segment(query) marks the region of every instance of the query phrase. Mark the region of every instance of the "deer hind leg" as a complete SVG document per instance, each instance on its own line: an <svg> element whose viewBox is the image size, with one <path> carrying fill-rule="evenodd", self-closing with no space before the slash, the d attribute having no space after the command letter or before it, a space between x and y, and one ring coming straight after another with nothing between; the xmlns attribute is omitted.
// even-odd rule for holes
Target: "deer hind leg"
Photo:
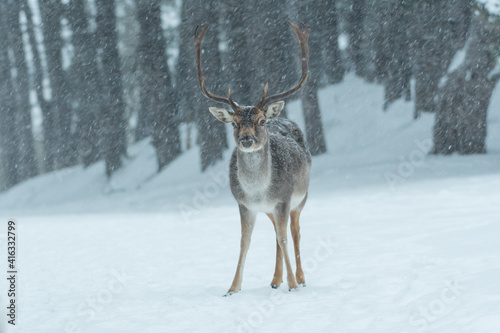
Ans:
<svg viewBox="0 0 500 333"><path fill-rule="evenodd" d="M294 246L296 266L296 279L298 284L305 286L305 278L303 270L302 271L300 252L300 224L299 226L300 211L291 211L290 215L291 221L291 229L292 237L294 242Z"/></svg>
<svg viewBox="0 0 500 333"><path fill-rule="evenodd" d="M283 277L283 254L279 244L277 240L276 241L276 263L274 275L271 283L271 287L276 289L277 288L281 285ZM267 214L268 218L269 217L273 224L275 231L276 232L277 232L276 225L274 218L272 214Z"/></svg>
<svg viewBox="0 0 500 333"><path fill-rule="evenodd" d="M242 279L244 266L246 257L250 244L251 240L251 236L254 226L256 218L256 214L250 211L244 206L240 205L241 229L241 233L240 252L237 269L231 286L226 295L230 295L238 292L241 288Z"/></svg>
<svg viewBox="0 0 500 333"><path fill-rule="evenodd" d="M287 249L287 226L289 211L289 203L281 203L276 206L275 211L274 217L277 219L275 220L276 226L276 232L277 240L283 254L287 271L287 281L289 290L298 290L298 285L295 276L294 276Z"/></svg>

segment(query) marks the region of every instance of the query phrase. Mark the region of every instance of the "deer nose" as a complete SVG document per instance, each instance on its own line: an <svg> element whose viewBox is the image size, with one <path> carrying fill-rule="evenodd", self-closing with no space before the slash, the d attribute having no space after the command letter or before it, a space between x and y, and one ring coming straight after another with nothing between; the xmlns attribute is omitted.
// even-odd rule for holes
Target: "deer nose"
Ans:
<svg viewBox="0 0 500 333"><path fill-rule="evenodd" d="M253 142L254 141L252 136L247 134L246 134L239 136L239 141L243 147L248 148L252 146Z"/></svg>
<svg viewBox="0 0 500 333"><path fill-rule="evenodd" d="M248 148L252 146L253 142L253 140L251 139L247 139L249 140L241 141L241 144L244 146L242 147Z"/></svg>

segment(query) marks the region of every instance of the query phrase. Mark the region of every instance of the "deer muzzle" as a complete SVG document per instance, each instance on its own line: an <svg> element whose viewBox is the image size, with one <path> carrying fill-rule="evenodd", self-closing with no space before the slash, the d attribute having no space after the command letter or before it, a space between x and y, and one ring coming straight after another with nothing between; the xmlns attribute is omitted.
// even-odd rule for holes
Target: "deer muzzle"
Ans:
<svg viewBox="0 0 500 333"><path fill-rule="evenodd" d="M240 136L239 139L240 144L245 148L250 148L256 140L255 139L253 136L247 134L247 135Z"/></svg>

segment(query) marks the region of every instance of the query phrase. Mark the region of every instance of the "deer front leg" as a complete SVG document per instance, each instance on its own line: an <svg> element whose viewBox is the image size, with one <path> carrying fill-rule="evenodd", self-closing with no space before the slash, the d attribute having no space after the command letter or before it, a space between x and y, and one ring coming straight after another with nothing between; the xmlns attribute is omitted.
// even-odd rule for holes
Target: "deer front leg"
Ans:
<svg viewBox="0 0 500 333"><path fill-rule="evenodd" d="M241 288L242 278L245 260L250 244L251 239L251 235L253 230L256 218L256 214L248 209L242 205L239 205L240 214L241 220L241 233L240 252L237 269L234 277L233 282L226 295L230 295L238 292Z"/></svg>
<svg viewBox="0 0 500 333"><path fill-rule="evenodd" d="M293 211L290 213L291 223L291 230L292 236L294 243L295 256L296 264L296 279L298 284L305 286L305 278L304 273L301 266L300 247L300 224L299 226L300 211Z"/></svg>
<svg viewBox="0 0 500 333"><path fill-rule="evenodd" d="M281 285L283 277L283 253L277 240L276 241L276 263L274 275L271 283L271 287L275 289L279 287ZM272 214L267 214L268 218L269 217L273 224L275 231L276 232L277 232L276 225L274 218Z"/></svg>
<svg viewBox="0 0 500 333"><path fill-rule="evenodd" d="M276 226L276 234L277 240L283 254L287 271L287 281L289 290L298 290L298 285L292 269L287 249L287 226L289 211L289 202L276 205L274 214Z"/></svg>

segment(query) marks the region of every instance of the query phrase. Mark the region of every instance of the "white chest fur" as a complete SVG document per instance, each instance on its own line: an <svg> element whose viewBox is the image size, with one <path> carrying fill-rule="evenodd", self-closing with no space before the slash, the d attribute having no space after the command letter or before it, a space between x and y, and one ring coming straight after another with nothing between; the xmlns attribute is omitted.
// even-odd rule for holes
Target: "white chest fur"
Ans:
<svg viewBox="0 0 500 333"><path fill-rule="evenodd" d="M247 199L245 205L251 210L269 213L273 212L275 202L269 198L269 189L271 185L272 176L271 171L271 162L270 158L266 158L266 154L252 153L243 153L238 162L238 179Z"/></svg>

